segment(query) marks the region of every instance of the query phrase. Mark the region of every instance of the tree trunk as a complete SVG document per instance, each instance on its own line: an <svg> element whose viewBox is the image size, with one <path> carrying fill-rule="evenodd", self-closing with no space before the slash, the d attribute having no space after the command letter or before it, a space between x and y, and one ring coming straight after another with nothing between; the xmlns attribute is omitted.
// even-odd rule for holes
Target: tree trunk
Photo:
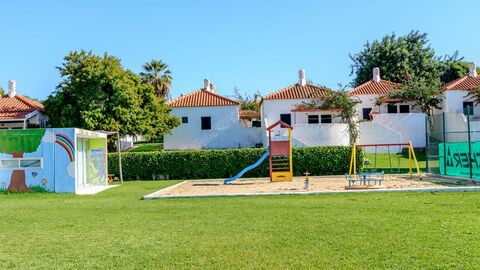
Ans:
<svg viewBox="0 0 480 270"><path fill-rule="evenodd" d="M25 171L23 170L13 170L10 183L7 189L7 191L14 191L31 192L31 190L26 186L25 177ZM13 158L23 158L23 152L19 153L11 153L13 156Z"/></svg>

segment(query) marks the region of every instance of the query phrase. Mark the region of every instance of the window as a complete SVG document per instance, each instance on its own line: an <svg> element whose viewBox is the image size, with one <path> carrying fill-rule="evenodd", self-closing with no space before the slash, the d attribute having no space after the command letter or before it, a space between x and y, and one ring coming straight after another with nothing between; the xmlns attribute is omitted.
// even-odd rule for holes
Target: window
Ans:
<svg viewBox="0 0 480 270"><path fill-rule="evenodd" d="M204 130L210 130L211 128L211 117L201 117L201 129Z"/></svg>
<svg viewBox="0 0 480 270"><path fill-rule="evenodd" d="M182 123L188 123L188 117L182 117Z"/></svg>
<svg viewBox="0 0 480 270"><path fill-rule="evenodd" d="M308 115L308 124L318 124L319 122L319 115Z"/></svg>
<svg viewBox="0 0 480 270"><path fill-rule="evenodd" d="M369 115L371 112L372 108L363 108L363 119L369 120L370 119L370 115Z"/></svg>
<svg viewBox="0 0 480 270"><path fill-rule="evenodd" d="M280 120L286 124L291 125L291 114L280 114Z"/></svg>
<svg viewBox="0 0 480 270"><path fill-rule="evenodd" d="M473 115L473 102L463 102L463 110L465 115Z"/></svg>
<svg viewBox="0 0 480 270"><path fill-rule="evenodd" d="M7 158L5 159L0 159L0 170L17 170L36 169L42 169L43 167L43 162L42 158Z"/></svg>
<svg viewBox="0 0 480 270"><path fill-rule="evenodd" d="M410 106L408 105L400 105L399 107L400 113L410 113Z"/></svg>
<svg viewBox="0 0 480 270"><path fill-rule="evenodd" d="M395 105L387 105L387 109L388 113L397 113L397 106Z"/></svg>
<svg viewBox="0 0 480 270"><path fill-rule="evenodd" d="M321 123L332 123L332 115L321 115Z"/></svg>

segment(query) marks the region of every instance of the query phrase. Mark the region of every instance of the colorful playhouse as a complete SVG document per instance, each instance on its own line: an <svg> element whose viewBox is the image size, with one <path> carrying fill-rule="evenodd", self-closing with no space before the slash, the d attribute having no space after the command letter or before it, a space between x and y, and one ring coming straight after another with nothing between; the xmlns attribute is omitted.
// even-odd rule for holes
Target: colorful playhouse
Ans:
<svg viewBox="0 0 480 270"><path fill-rule="evenodd" d="M0 130L0 190L31 192L52 192L63 193L92 194L108 188L107 173L107 134L74 128L52 128L50 129Z"/></svg>

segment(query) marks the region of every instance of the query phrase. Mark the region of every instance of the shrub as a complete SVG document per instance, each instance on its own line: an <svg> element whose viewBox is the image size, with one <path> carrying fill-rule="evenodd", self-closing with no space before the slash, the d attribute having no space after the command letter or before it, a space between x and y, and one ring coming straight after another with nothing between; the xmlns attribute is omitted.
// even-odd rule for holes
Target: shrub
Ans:
<svg viewBox="0 0 480 270"><path fill-rule="evenodd" d="M125 180L150 179L157 175L166 176L170 179L203 179L226 178L234 176L244 168L256 162L266 150L265 148L245 148L241 149L213 150L198 150L178 151L122 153L123 176ZM295 176L301 176L307 171L314 175L339 175L348 172L351 154L351 147L339 146L320 146L318 147L303 147L293 148L293 172ZM245 173L243 177L269 177L269 163L267 158L256 168ZM118 175L118 157L117 153L110 153L108 159L109 173ZM359 148L357 152L357 170L362 170L363 151Z"/></svg>

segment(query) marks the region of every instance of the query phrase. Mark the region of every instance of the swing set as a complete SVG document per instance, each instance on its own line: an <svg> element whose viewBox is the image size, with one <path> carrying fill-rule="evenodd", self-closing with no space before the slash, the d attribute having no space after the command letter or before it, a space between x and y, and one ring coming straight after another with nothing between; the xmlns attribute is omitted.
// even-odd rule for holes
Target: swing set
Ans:
<svg viewBox="0 0 480 270"><path fill-rule="evenodd" d="M380 174L376 172L377 168L377 149L380 147L387 147L388 159L390 167L390 171L393 172L392 161L390 147L398 147L398 157L397 172L400 173L400 164L402 148L406 146L408 147L409 163L409 174L411 179L413 176L413 166L414 164L418 174L418 176L421 181L422 177L420 172L418 164L413 147L411 142L406 143L388 144L365 144L361 145L353 144L349 171L347 179L349 183L361 180L361 179L365 180L368 174L368 178L372 174ZM362 146L365 157L365 147L375 147L374 158L374 165L373 172L365 173L361 173L357 174L356 167L356 148ZM382 178L383 181L383 172L381 172Z"/></svg>

